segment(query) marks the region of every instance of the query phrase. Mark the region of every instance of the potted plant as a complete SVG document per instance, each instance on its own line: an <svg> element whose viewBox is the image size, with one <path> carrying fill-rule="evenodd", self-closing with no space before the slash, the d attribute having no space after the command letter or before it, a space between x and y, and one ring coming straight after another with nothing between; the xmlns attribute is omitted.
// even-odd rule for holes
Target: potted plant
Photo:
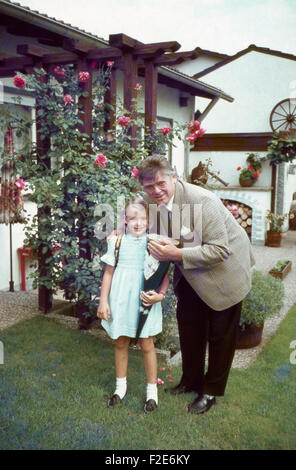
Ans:
<svg viewBox="0 0 296 470"><path fill-rule="evenodd" d="M276 264L269 272L271 275L282 280L284 279L291 270L292 262L288 260L284 259L285 260L279 260Z"/></svg>
<svg viewBox="0 0 296 470"><path fill-rule="evenodd" d="M266 246L275 247L280 247L281 241L281 229L284 223L285 219L287 219L288 215L289 214L276 214L270 211L267 211L267 215L266 218L269 224L269 229L266 233L267 237L266 238Z"/></svg>
<svg viewBox="0 0 296 470"><path fill-rule="evenodd" d="M247 161L248 165L247 168L237 167L237 171L240 171L239 176L239 182L241 186L248 187L252 186L258 179L262 170L262 166L258 156L256 153L249 153L248 156Z"/></svg>
<svg viewBox="0 0 296 470"><path fill-rule="evenodd" d="M250 291L243 301L242 306L242 310L236 345L236 349L241 349L256 347L261 341L264 324L265 319L279 312L283 304L284 293L284 289L282 281L260 271L254 270L252 276L252 287Z"/></svg>

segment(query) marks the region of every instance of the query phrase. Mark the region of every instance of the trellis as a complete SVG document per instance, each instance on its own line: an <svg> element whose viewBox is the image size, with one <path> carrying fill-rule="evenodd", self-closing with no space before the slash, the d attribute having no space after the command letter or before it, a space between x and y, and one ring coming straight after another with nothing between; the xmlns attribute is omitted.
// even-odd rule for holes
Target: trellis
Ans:
<svg viewBox="0 0 296 470"><path fill-rule="evenodd" d="M134 104L136 100L136 85L139 75L144 76L145 84L145 127L154 133L157 116L157 101L158 67L162 65L175 65L189 58L197 57L196 51L184 52L176 52L181 46L175 41L148 44L144 44L124 34L109 35L109 47L93 47L83 41L64 39L45 39L44 32L26 28L11 29L4 16L1 23L7 25L10 33L32 37L39 33L41 46L33 44L19 44L16 49L19 56L6 58L0 61L0 78L15 76L16 70L25 74L32 74L36 68L41 68L48 72L58 65L74 64L78 72L89 72L90 79L85 83L81 84L83 95L78 99L82 109L81 118L82 123L80 131L89 136L89 148L91 148L92 122L92 78L94 71L93 65L94 61L101 65L109 61L113 61L108 90L105 96L105 103L111 104L109 119L105 124L105 129L112 129L115 125L117 78L119 69L123 71L123 101L124 107L130 114L132 118L136 120L136 110ZM48 153L50 146L50 139L41 139L39 131L44 117L40 117L37 112L36 130L37 142L37 152L40 158ZM45 286L39 286L39 309L45 313L52 308L52 298L51 291ZM42 275L46 273L48 253L43 253L42 246L38 253L38 267ZM50 211L48 207L38 208L38 218L41 219L45 214L49 219ZM132 141L132 146L136 146L136 126L132 125L129 130ZM185 84L179 84L182 90L194 94L198 94L196 90ZM61 53L53 53L46 45L62 47L65 51ZM212 94L206 91L198 90L199 95L208 98L213 98ZM162 82L169 86L175 86L170 78L162 77ZM49 158L41 160L49 169L51 163ZM37 111L42 109L40 103L36 102ZM46 74L39 78L46 81ZM88 255L83 252L81 256L85 257Z"/></svg>

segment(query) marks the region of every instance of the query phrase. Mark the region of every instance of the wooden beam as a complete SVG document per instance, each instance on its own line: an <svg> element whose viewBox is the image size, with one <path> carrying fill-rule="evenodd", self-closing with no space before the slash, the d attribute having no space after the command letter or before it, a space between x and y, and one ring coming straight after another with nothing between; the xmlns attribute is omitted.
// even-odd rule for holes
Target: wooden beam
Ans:
<svg viewBox="0 0 296 470"><path fill-rule="evenodd" d="M113 111L109 111L109 119L105 121L104 125L104 129L106 133L108 130L114 129L116 124L116 106L117 84L117 72L115 67L113 66L111 70L109 81L109 85L104 97L104 102L107 104L111 105L113 107Z"/></svg>
<svg viewBox="0 0 296 470"><path fill-rule="evenodd" d="M154 65L162 66L171 65L171 66L179 64L185 61L185 59L177 53L173 53L171 54L164 54L155 59L154 63L156 64Z"/></svg>
<svg viewBox="0 0 296 470"><path fill-rule="evenodd" d="M63 47L63 38L48 38L44 39L40 38L42 39L38 39L38 41L40 44L49 46L54 47Z"/></svg>
<svg viewBox="0 0 296 470"><path fill-rule="evenodd" d="M32 44L28 45L29 44L23 44L21 45L17 45L17 53L25 56L41 58L45 56L47 53L47 56L50 52L49 50Z"/></svg>
<svg viewBox="0 0 296 470"><path fill-rule="evenodd" d="M126 35L121 33L122 34L117 34L109 35L109 42L110 46L117 47L122 49L129 50L133 49L137 46L139 45L143 45L144 44Z"/></svg>
<svg viewBox="0 0 296 470"><path fill-rule="evenodd" d="M174 52L178 50L181 46L178 42L174 41L169 41L171 42L167 42L153 43L141 45L134 47L133 54L139 56L144 55L146 56L147 54L152 55L156 53L163 54L161 53L168 52Z"/></svg>
<svg viewBox="0 0 296 470"><path fill-rule="evenodd" d="M73 52L77 54L87 54L91 48L91 46L82 41L77 40L73 40L67 38L63 40L63 44L62 46L66 51Z"/></svg>
<svg viewBox="0 0 296 470"><path fill-rule="evenodd" d="M191 151L203 151L207 149L207 151L210 147L212 151L266 151L268 146L268 142L272 139L272 133L235 133L231 134L205 134L202 139L198 139L195 143Z"/></svg>
<svg viewBox="0 0 296 470"><path fill-rule="evenodd" d="M136 109L135 105L137 97L137 91L135 87L137 82L137 63L134 58L131 52L126 52L123 57L124 63L124 108L130 112L130 116L134 121L137 117ZM129 133L132 139L131 145L136 148L136 136L137 130L134 124L130 129Z"/></svg>
<svg viewBox="0 0 296 470"><path fill-rule="evenodd" d="M36 138L38 161L42 161L43 165L50 169L51 162L49 157L45 158L44 157L50 149L50 138L46 137L44 140L40 134L40 130L42 127L42 122L43 118L38 117L38 111L43 109L37 99L36 106ZM38 288L38 307L43 313L47 313L52 307L52 291L42 284ZM38 209L37 213L38 215L38 232L47 230L50 231L50 207L45 206ZM46 277L48 274L48 268L47 259L49 255L51 258L51 252L47 251L43 254L43 247L48 246L40 244L38 254L38 269L41 277ZM48 79L48 75L43 75L39 77L40 82L46 83Z"/></svg>
<svg viewBox="0 0 296 470"><path fill-rule="evenodd" d="M157 108L157 93L158 73L157 66L151 61L147 61L145 64L145 128L149 128L153 134L156 128Z"/></svg>
<svg viewBox="0 0 296 470"><path fill-rule="evenodd" d="M122 52L119 48L113 47L108 47L106 48L98 48L92 49L88 52L87 57L88 60L114 60L122 57Z"/></svg>

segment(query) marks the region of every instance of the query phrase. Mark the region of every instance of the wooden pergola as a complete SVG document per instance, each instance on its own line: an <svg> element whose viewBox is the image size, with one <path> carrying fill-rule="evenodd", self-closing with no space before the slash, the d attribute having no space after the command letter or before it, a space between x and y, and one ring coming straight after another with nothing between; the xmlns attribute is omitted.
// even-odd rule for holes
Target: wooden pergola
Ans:
<svg viewBox="0 0 296 470"><path fill-rule="evenodd" d="M90 74L90 80L81 85L83 91L88 91L87 97L81 97L79 103L83 107L81 131L88 134L91 148L92 122L92 77L94 70L91 65L93 61L103 64L109 61L114 62L110 76L109 89L104 100L114 108L105 127L110 130L115 124L115 117L118 71L123 71L123 96L125 109L130 112L132 118L136 118L136 111L134 105L136 98L136 85L139 76L144 77L145 83L145 126L153 132L155 128L157 116L157 91L158 83L162 83L170 87L178 88L183 91L192 95L205 97L214 101L221 97L220 91L204 84L198 87L196 80L192 79L192 85L166 74L159 74L159 66L173 66L183 61L192 59L198 56L195 50L187 52L177 52L181 47L179 43L174 41L144 44L124 34L109 35L109 44L105 41L75 29L74 33L69 27L69 34L65 34L69 25L57 22L59 26L52 26L48 18L19 5L12 4L8 1L0 1L0 25L5 27L8 37L27 38L29 44L17 40L16 55L9 55L0 60L0 78L11 77L15 75L15 70L24 73L33 73L33 68L42 68L49 71L58 65L73 64L77 68L77 72L86 71ZM39 287L39 309L46 313L52 307L50 291L45 287ZM38 118L36 126L38 155L46 155L50 147L49 139L41 140L39 132L41 118ZM46 272L46 256L41 254L38 259L41 275ZM136 128L134 124L129 131L135 146ZM45 214L50 215L49 209L45 207L38 210L38 217ZM45 162L50 168L50 158ZM40 106L37 101L36 108ZM30 14L25 11L29 10Z"/></svg>

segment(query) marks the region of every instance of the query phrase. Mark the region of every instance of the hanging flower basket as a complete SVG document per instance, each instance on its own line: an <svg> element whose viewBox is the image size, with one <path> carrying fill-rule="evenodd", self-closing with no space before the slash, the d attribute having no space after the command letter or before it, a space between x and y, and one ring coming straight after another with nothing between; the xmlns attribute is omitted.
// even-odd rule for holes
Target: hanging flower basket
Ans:
<svg viewBox="0 0 296 470"><path fill-rule="evenodd" d="M255 181L256 180L250 179L241 179L240 177L239 182L239 184L243 187L249 187L253 186L253 185Z"/></svg>

